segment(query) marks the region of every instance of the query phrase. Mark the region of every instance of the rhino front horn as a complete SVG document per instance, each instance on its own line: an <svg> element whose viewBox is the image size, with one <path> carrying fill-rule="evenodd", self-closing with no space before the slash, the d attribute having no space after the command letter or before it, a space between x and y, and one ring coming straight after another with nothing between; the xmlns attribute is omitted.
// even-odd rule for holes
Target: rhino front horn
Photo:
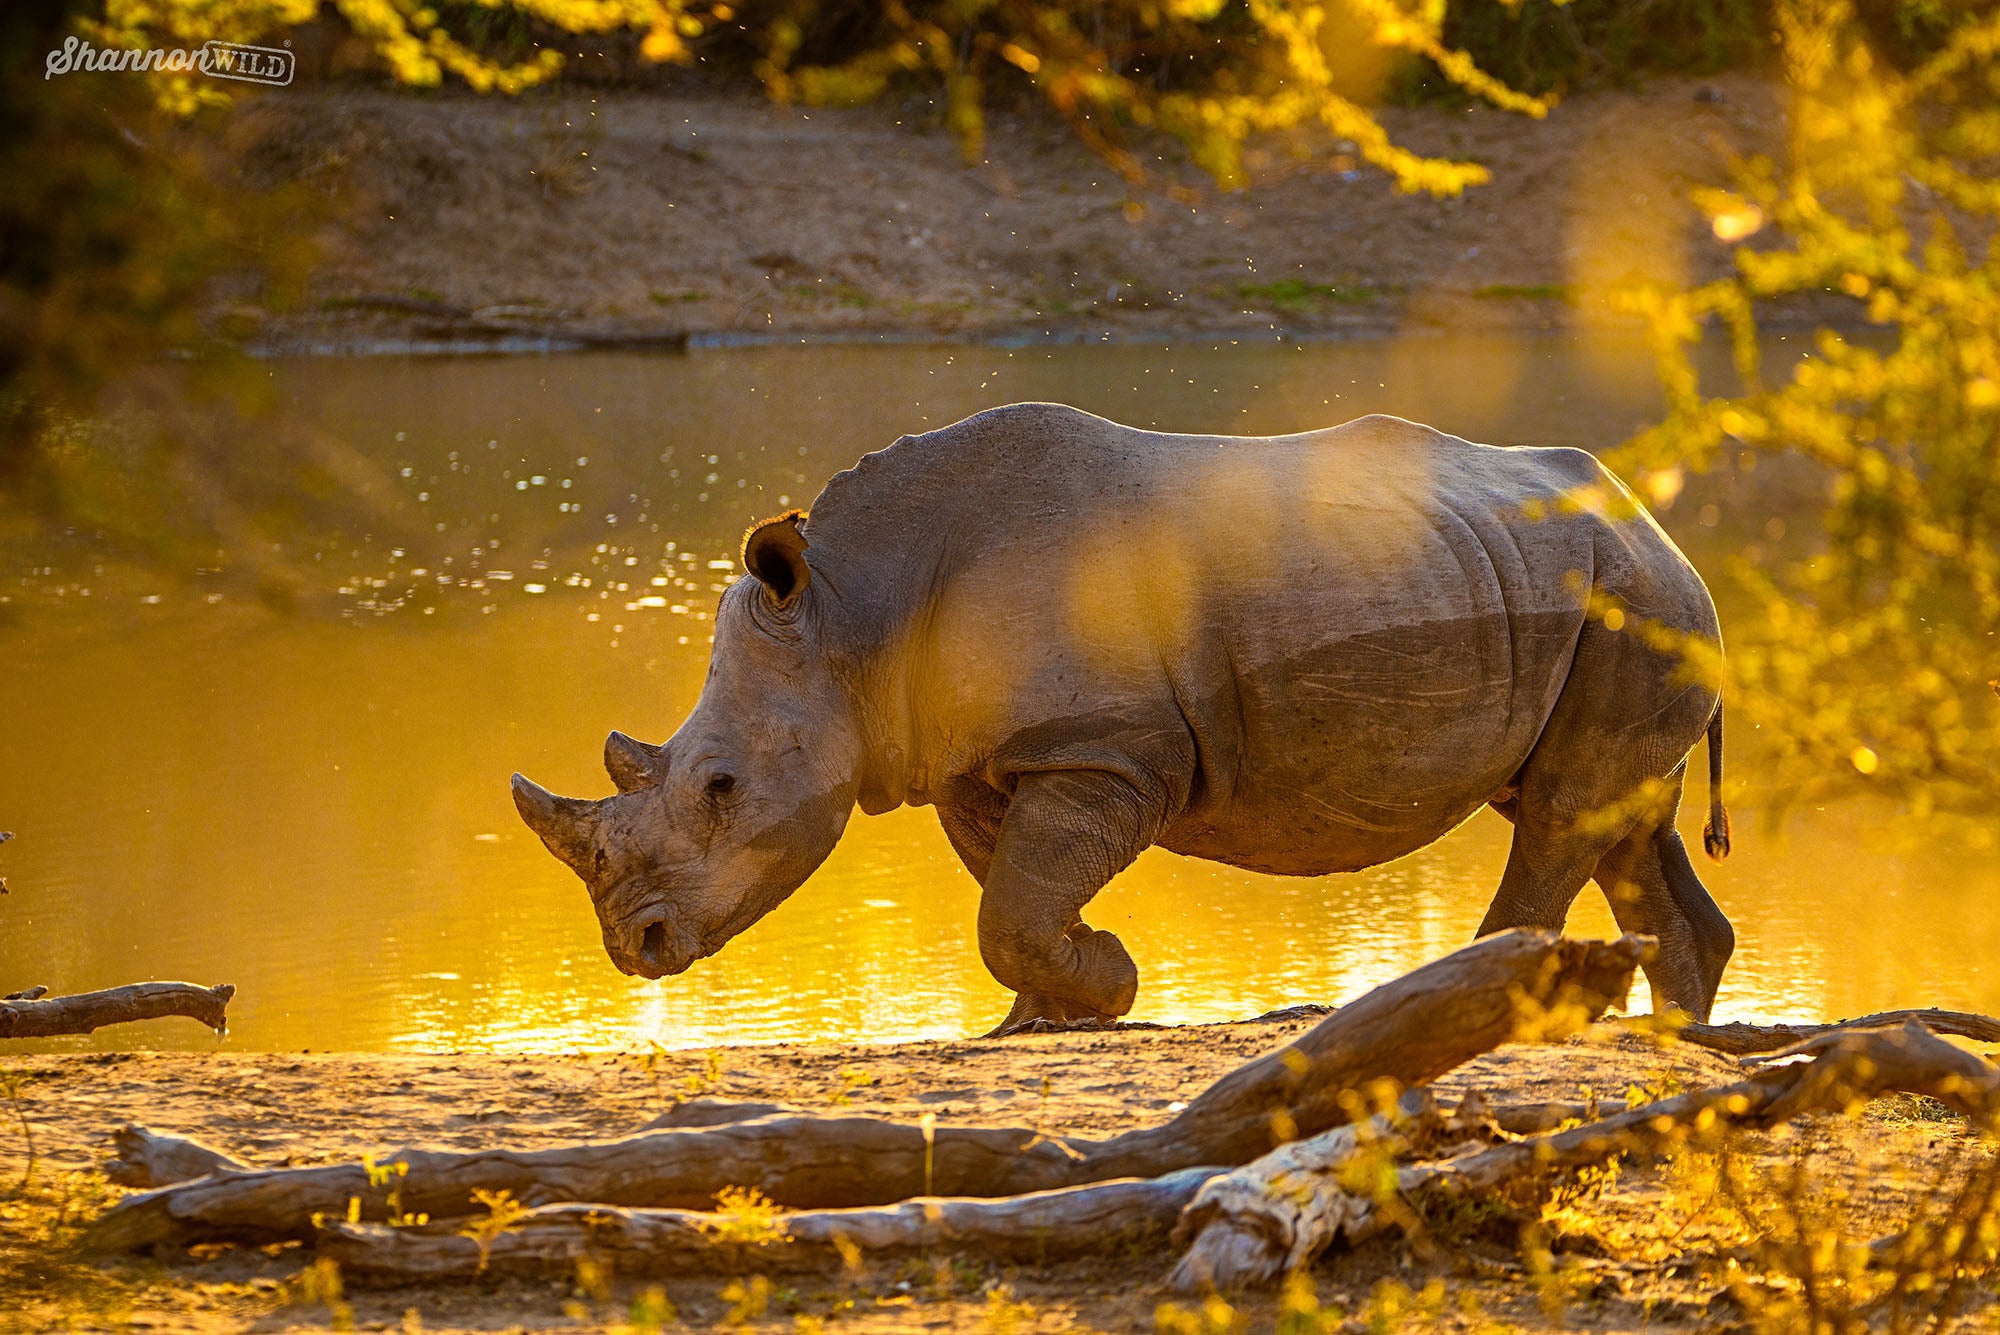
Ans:
<svg viewBox="0 0 2000 1335"><path fill-rule="evenodd" d="M620 793L627 793L649 786L657 781L653 771L660 749L637 740L615 729L607 737L604 749L604 763L607 771Z"/></svg>
<svg viewBox="0 0 2000 1335"><path fill-rule="evenodd" d="M591 860L596 804L590 801L556 796L518 773L512 777L512 790L517 810L528 827L538 835L550 852L580 874L587 874Z"/></svg>

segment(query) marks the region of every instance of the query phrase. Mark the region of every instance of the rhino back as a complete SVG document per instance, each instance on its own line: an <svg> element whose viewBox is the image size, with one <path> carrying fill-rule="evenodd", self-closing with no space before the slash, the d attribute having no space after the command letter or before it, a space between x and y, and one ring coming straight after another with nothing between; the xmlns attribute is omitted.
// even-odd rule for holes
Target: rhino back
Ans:
<svg viewBox="0 0 2000 1335"><path fill-rule="evenodd" d="M896 444L833 482L814 507L807 531L862 633L900 655L909 729L911 801L965 774L1002 788L1023 769L1136 767L1177 813L1160 841L1172 849L1269 871L1313 873L1370 865L1422 846L1478 808L1521 768L1562 690L1583 621L1578 582L1592 579L1612 526L1594 514L1549 503L1609 476L1583 451L1481 447L1396 418L1366 418L1330 430L1273 438L1182 436L1139 431L1055 405L1017 405ZM1679 556L1647 520L1645 532L1616 534L1617 552L1642 569Z"/></svg>

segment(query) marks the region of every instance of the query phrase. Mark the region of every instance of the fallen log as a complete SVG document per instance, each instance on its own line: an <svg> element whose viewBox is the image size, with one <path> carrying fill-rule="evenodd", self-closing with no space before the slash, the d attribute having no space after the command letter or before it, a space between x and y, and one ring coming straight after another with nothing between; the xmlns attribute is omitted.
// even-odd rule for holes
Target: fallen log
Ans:
<svg viewBox="0 0 2000 1335"><path fill-rule="evenodd" d="M1770 1067L1742 1082L1646 1104L1582 1126L1514 1141L1438 1163L1419 1164L1397 1170L1390 1190L1370 1194L1351 1190L1340 1178L1357 1154L1356 1144L1336 1131L1290 1146L1204 1184L1176 1229L1175 1240L1187 1249L1169 1277L1169 1286L1183 1292L1263 1285L1307 1263L1338 1239L1354 1245L1448 1202L1536 1186L1556 1171L1600 1164L1624 1153L1655 1153L1682 1141L1695 1129L1764 1129L1808 1112L1844 1109L1885 1092L1908 1092L1937 1097L1990 1129L2000 1111L2000 1070L1910 1021L1901 1027L1823 1033L1765 1060L1811 1055L1808 1063Z"/></svg>
<svg viewBox="0 0 2000 1335"><path fill-rule="evenodd" d="M147 982L98 991L60 996L18 997L0 1000L0 1038L34 1038L88 1033L107 1025L176 1016L189 1017L219 1032L226 1027L226 1008L236 989L230 983L208 988L182 982Z"/></svg>
<svg viewBox="0 0 2000 1335"><path fill-rule="evenodd" d="M399 1283L471 1278L481 1273L573 1274L582 1256L625 1275L823 1270L871 1256L893 1256L947 1249L997 1258L1037 1261L1119 1250L1164 1239L1201 1184L1225 1169L1193 1167L1152 1179L1122 1179L1050 1191L995 1198L917 1198L884 1207L817 1210L775 1216L767 1221L736 1221L713 1212L625 1208L569 1203L530 1209L483 1237L464 1221L403 1227L377 1223L326 1222L314 1236L318 1252L338 1262L344 1277Z"/></svg>
<svg viewBox="0 0 2000 1335"><path fill-rule="evenodd" d="M748 1220L702 1211L628 1209L568 1203L529 1210L511 1218L406 1227L341 1221L325 1222L314 1237L320 1254L335 1259L346 1277L400 1283L470 1278L481 1273L571 1273L583 1256L624 1274L808 1271L878 1257L946 1250L994 1259L1039 1260L1125 1250L1164 1239L1198 1189L1226 1169L1194 1167L1153 1179L1128 1179L1003 1198L919 1198L888 1207L809 1211ZM1412 1090L1392 1110L1326 1133L1359 1144L1429 1142L1457 1125L1438 1115L1429 1094Z"/></svg>
<svg viewBox="0 0 2000 1335"><path fill-rule="evenodd" d="M1488 937L1367 993L1283 1046L1224 1075L1165 1126L1132 1132L1105 1143L1132 1152L1131 1168L1143 1170L1148 1157L1177 1159L1170 1167L1243 1163L1283 1142L1346 1123L1351 1094L1384 1077L1405 1088L1421 1085L1507 1041L1575 1031L1627 992L1633 972L1653 951L1652 939L1627 935L1611 943L1565 940L1543 932L1514 931Z"/></svg>
<svg viewBox="0 0 2000 1335"><path fill-rule="evenodd" d="M947 1250L997 1259L1044 1259L1125 1250L1164 1239L1196 1192L1225 1168L1193 1168L1151 1179L1127 1179L1003 1198L919 1198L888 1207L806 1211L747 1222L708 1212L614 1208L568 1203L530 1210L502 1221L396 1227L380 1224L325 1223L315 1235L319 1252L338 1261L344 1275L393 1283L466 1278L482 1273L570 1273L583 1256L627 1274L802 1271L856 1263L862 1258ZM1374 1142L1416 1126L1443 1127L1426 1092L1412 1090L1395 1109L1327 1134Z"/></svg>
<svg viewBox="0 0 2000 1335"><path fill-rule="evenodd" d="M1977 1013L1935 1009L1910 1009L1883 1012L1848 1020L1825 1023L1782 1023L1761 1025L1742 1022L1719 1024L1689 1023L1673 1031L1681 1040L1733 1056L1773 1052L1823 1035L1852 1030L1894 1026L1913 1021L1938 1034L1962 1037L1985 1043L2000 1043L2000 1019Z"/></svg>
<svg viewBox="0 0 2000 1335"><path fill-rule="evenodd" d="M1428 1097L1413 1107L1407 1095L1393 1112L1282 1146L1245 1166L1205 1182L1175 1228L1175 1241L1188 1248L1168 1283L1182 1293L1231 1286L1264 1277L1274 1255L1286 1270L1303 1266L1335 1239L1371 1228L1378 1213L1388 1217L1394 1204L1377 1193L1356 1191L1356 1179L1401 1159L1432 1157L1448 1126Z"/></svg>
<svg viewBox="0 0 2000 1335"><path fill-rule="evenodd" d="M1198 1167L1152 1179L1124 1179L1042 1193L996 1198L921 1198L889 1207L825 1210L776 1215L762 1225L708 1212L640 1209L573 1203L548 1205L487 1221L456 1220L413 1226L322 1221L313 1236L319 1253L334 1258L348 1278L393 1283L471 1278L482 1273L570 1273L581 1256L625 1274L787 1272L823 1269L859 1258L953 1249L1001 1259L1040 1259L1121 1250L1164 1239L1202 1184L1228 1170ZM111 1180L130 1186L158 1186L218 1172L248 1172L243 1164L198 1143L127 1126L114 1135L121 1156L105 1168ZM1449 1127L1422 1091L1411 1092L1395 1118L1384 1114L1330 1133L1375 1142L1422 1126L1432 1133ZM696 1098L678 1106L684 1125L717 1125L773 1105ZM1493 1126L1537 1125L1578 1105L1532 1103L1479 1110Z"/></svg>
<svg viewBox="0 0 2000 1335"><path fill-rule="evenodd" d="M1241 1164L1282 1142L1349 1121L1352 1092L1385 1078L1405 1087L1418 1085L1563 1013L1573 1025L1596 1015L1623 992L1652 943L1634 936L1607 943L1565 940L1548 933L1496 934L1372 991L1290 1042L1224 1076L1169 1122L1097 1141L1055 1139L1032 1129L932 1126L861 1117L778 1115L706 1127L661 1129L622 1139L527 1150L448 1152L408 1149L386 1157L391 1174L359 1164L222 1174L124 1199L93 1224L85 1241L100 1251L226 1240L265 1242L311 1236L314 1216L382 1218L389 1212L390 1179L401 1210L442 1219L472 1213L475 1192L507 1192L528 1207L561 1202L702 1210L726 1187L755 1187L779 1205L801 1209L885 1205L919 1196L1006 1197L1122 1178L1155 1178L1186 1168Z"/></svg>
<svg viewBox="0 0 2000 1335"><path fill-rule="evenodd" d="M691 1127L710 1127L780 1115L808 1115L809 1110L799 1105L756 1101L736 1101L703 1096L683 1100L641 1125L638 1131ZM1496 1105L1487 1110L1488 1117L1502 1130L1515 1134L1528 1134L1550 1130L1566 1122L1586 1120L1624 1110L1623 1100L1575 1101L1545 1100Z"/></svg>

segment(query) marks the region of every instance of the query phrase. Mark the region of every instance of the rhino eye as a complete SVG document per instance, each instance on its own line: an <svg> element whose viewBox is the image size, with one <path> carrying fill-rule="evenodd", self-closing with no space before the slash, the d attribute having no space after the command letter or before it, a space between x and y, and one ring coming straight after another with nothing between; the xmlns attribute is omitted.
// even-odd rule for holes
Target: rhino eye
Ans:
<svg viewBox="0 0 2000 1335"><path fill-rule="evenodd" d="M728 795L734 790L736 783L734 776L725 772L713 775L708 781L706 787L707 793L713 797L722 797Z"/></svg>

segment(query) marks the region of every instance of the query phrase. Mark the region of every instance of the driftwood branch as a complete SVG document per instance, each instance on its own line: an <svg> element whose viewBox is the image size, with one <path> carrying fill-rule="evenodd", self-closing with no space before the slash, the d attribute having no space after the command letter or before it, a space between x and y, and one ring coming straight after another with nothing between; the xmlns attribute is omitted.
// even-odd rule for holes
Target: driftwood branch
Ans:
<svg viewBox="0 0 2000 1335"><path fill-rule="evenodd" d="M1738 1022L1723 1024L1688 1024L1673 1031L1684 1041L1730 1055L1738 1056L1773 1052L1827 1034L1900 1025L1913 1021L1938 1034L1951 1035L1987 1043L2000 1043L2000 1019L1977 1013L1935 1009L1911 1009L1883 1012L1854 1019L1823 1024L1787 1023L1761 1025Z"/></svg>
<svg viewBox="0 0 2000 1335"><path fill-rule="evenodd" d="M1383 1166L1401 1158L1427 1157L1446 1135L1447 1123L1429 1098L1406 1095L1394 1110L1281 1147L1248 1165L1205 1182L1178 1225L1174 1236L1183 1245L1193 1240L1168 1283L1181 1292L1245 1283L1306 1265L1334 1239L1373 1226L1375 1213L1387 1213L1389 1203L1353 1189L1366 1159Z"/></svg>
<svg viewBox="0 0 2000 1335"><path fill-rule="evenodd" d="M781 1216L764 1226L734 1225L715 1213L560 1204L529 1210L483 1241L461 1222L404 1228L372 1223L329 1222L315 1235L319 1253L337 1260L344 1275L394 1282L468 1278L483 1272L572 1273L580 1256L629 1274L708 1273L756 1269L763 1272L825 1269L868 1256L892 1256L943 1248L1012 1259L1047 1260L1128 1248L1140 1242L1163 1240L1199 1187L1223 1169L1193 1168L1151 1179L1124 1179L1058 1190L996 1198L916 1198L885 1207L805 1211Z"/></svg>
<svg viewBox="0 0 2000 1335"><path fill-rule="evenodd" d="M711 1127L781 1115L809 1115L809 1110L799 1105L761 1101L739 1101L703 1096L684 1099L640 1126L639 1131L689 1127ZM1555 1100L1523 1102L1492 1106L1485 1113L1499 1129L1516 1134L1529 1134L1550 1130L1566 1122L1580 1121L1622 1110L1625 1105L1622 1100L1599 1100L1592 1102Z"/></svg>
<svg viewBox="0 0 2000 1335"><path fill-rule="evenodd" d="M1166 1149L1180 1157L1170 1167L1243 1163L1285 1141L1347 1123L1353 1093L1384 1077L1405 1088L1421 1085L1506 1041L1540 1036L1550 1016L1577 1028L1625 994L1635 969L1654 949L1650 938L1627 936L1610 943L1564 940L1542 932L1509 932L1489 937L1369 992L1284 1046L1223 1076L1165 1127L1130 1133L1113 1141Z"/></svg>
<svg viewBox="0 0 2000 1335"><path fill-rule="evenodd" d="M997 1198L921 1198L889 1207L811 1211L780 1216L765 1236L745 1236L712 1212L653 1210L567 1203L527 1210L481 1240L463 1220L413 1227L339 1221L322 1224L315 1234L317 1247L352 1278L393 1283L470 1278L482 1273L569 1273L582 1255L630 1274L812 1271L850 1262L859 1255L892 1256L949 1248L993 1257L1034 1260L1119 1250L1164 1238L1203 1184L1226 1169L1197 1168L1152 1179L1127 1179L1043 1193ZM106 1164L106 1177L127 1187L159 1187L215 1174L254 1171L238 1160L193 1141L130 1125L113 1134L118 1156ZM684 1101L649 1125L712 1126L767 1116L784 1105L700 1098ZM1527 1103L1481 1111L1499 1128L1533 1128L1575 1115L1581 1104ZM1405 1095L1404 1115L1442 1127L1426 1094ZM1347 1133L1381 1139L1398 1127L1380 1114Z"/></svg>
<svg viewBox="0 0 2000 1335"><path fill-rule="evenodd" d="M567 1203L531 1209L509 1220L443 1222L409 1227L339 1221L324 1223L315 1235L318 1252L336 1260L347 1277L394 1284L470 1278L480 1274L569 1274L582 1256L625 1274L817 1271L870 1258L945 1250L991 1258L1039 1261L1161 1244L1196 1194L1226 1169L1193 1168L1151 1179L1125 1179L1047 1192L997 1198L920 1198L888 1207L805 1211L746 1225L710 1212L634 1209ZM1427 1094L1406 1094L1398 1111L1325 1133L1351 1143L1376 1144L1408 1135L1429 1143L1460 1128L1457 1121L1439 1118ZM1543 1105L1499 1110L1502 1118L1540 1115Z"/></svg>
<svg viewBox="0 0 2000 1335"><path fill-rule="evenodd" d="M1570 1129L1518 1140L1444 1161L1398 1169L1393 1190L1378 1194L1353 1191L1339 1179L1360 1151L1353 1139L1335 1131L1283 1149L1204 1185L1175 1232L1187 1249L1168 1282L1182 1292L1267 1284L1341 1239L1353 1245L1416 1217L1413 1210L1458 1199L1531 1189L1557 1171L1600 1164L1622 1154L1657 1152L1686 1138L1692 1128L1764 1129L1808 1112L1845 1109L1882 1093L1899 1091L1936 1096L1990 1129L2000 1111L2000 1070L1910 1021L1899 1028L1849 1029L1816 1036L1769 1059L1812 1056L1808 1063L1770 1067L1744 1081L1652 1103Z"/></svg>
<svg viewBox="0 0 2000 1335"><path fill-rule="evenodd" d="M190 1017L219 1032L226 1026L226 1008L236 989L230 983L208 988L182 982L147 982L104 990L55 997L20 994L0 1001L0 1038L32 1038L89 1033L107 1025L174 1016Z"/></svg>
<svg viewBox="0 0 2000 1335"><path fill-rule="evenodd" d="M850 1263L858 1258L952 1249L997 1258L1036 1260L1121 1250L1165 1239L1203 1184L1228 1170L1198 1167L1150 1179L1126 1179L1021 1196L921 1198L886 1207L807 1211L780 1215L765 1228L735 1228L715 1212L562 1203L533 1208L484 1230L463 1218L412 1227L340 1221L322 1222L314 1234L319 1253L333 1257L350 1278L392 1283L471 1278L483 1273L568 1274L580 1256L631 1274L811 1271ZM114 1134L119 1156L105 1166L108 1178L128 1187L158 1187L217 1173L252 1172L246 1165L197 1142L129 1126ZM1441 1119L1424 1091L1406 1093L1400 1111L1329 1133L1374 1143L1390 1136L1420 1134L1427 1145L1465 1118ZM686 1101L655 1121L686 1126L713 1126L761 1117L777 1105L703 1098ZM1538 1128L1577 1114L1582 1104L1528 1103L1478 1109L1481 1123L1500 1129Z"/></svg>
<svg viewBox="0 0 2000 1335"><path fill-rule="evenodd" d="M105 1164L105 1176L117 1184L137 1188L160 1187L204 1177L213 1173L250 1171L245 1164L192 1140L157 1134L142 1126L128 1125L113 1134L116 1157Z"/></svg>
<svg viewBox="0 0 2000 1335"><path fill-rule="evenodd" d="M1529 1135L1552 1131L1564 1125L1597 1119L1624 1111L1627 1106L1622 1099L1587 1101L1552 1101L1497 1105L1481 1108L1482 1117L1500 1131L1515 1135ZM1462 1120L1470 1114L1461 1112L1455 1115Z"/></svg>
<svg viewBox="0 0 2000 1335"><path fill-rule="evenodd" d="M721 1125L662 1129L626 1138L525 1151L500 1149L465 1153L410 1149L388 1156L401 1209L441 1219L477 1212L472 1193L505 1191L528 1206L567 1202L700 1210L725 1186L754 1186L780 1205L804 1210L886 1205L920 1196L996 1197L1041 1192L1122 1178L1156 1178L1192 1167L1240 1165L1282 1142L1348 1122L1354 1092L1381 1078L1417 1086L1510 1039L1529 1035L1553 1013L1592 1018L1624 990L1651 943L1631 936L1612 943L1563 940L1546 933L1509 932L1490 937L1368 993L1293 1041L1221 1078L1171 1121L1100 1141L1057 1140L1026 1128L928 1127L873 1118L779 1115ZM102 1251L224 1240L267 1241L311 1236L314 1216L344 1217L353 1200L366 1218L386 1216L388 1188L362 1164L220 1174L128 1198L95 1223L88 1240Z"/></svg>

